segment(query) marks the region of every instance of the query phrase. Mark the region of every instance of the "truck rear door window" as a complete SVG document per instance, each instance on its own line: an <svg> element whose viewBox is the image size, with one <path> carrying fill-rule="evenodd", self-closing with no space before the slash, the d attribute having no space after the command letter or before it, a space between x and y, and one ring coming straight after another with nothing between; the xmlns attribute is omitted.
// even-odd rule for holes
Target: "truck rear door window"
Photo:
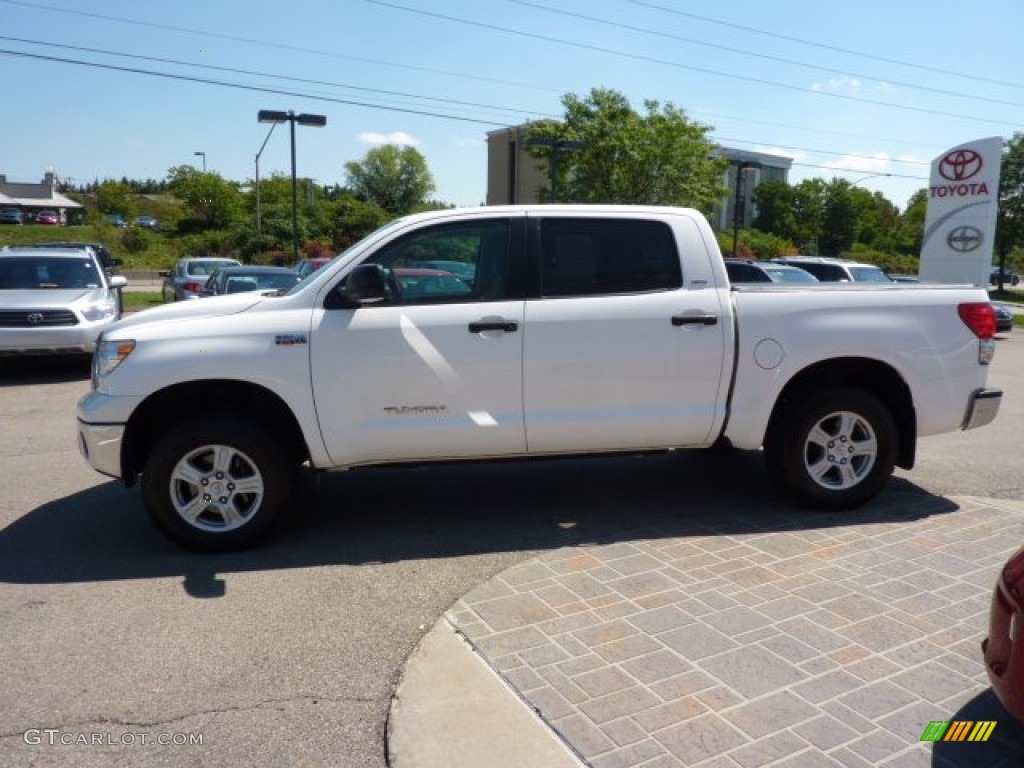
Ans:
<svg viewBox="0 0 1024 768"><path fill-rule="evenodd" d="M682 287L682 279L679 256L672 231L664 222L626 219L566 218L546 218L540 222L541 278L542 295L546 297L600 295L672 290Z"/></svg>

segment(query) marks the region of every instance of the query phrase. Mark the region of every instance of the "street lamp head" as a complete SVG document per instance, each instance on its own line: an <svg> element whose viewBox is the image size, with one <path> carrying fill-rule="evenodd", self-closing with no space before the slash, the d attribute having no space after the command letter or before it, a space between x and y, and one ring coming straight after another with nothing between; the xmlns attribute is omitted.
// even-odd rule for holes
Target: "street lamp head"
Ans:
<svg viewBox="0 0 1024 768"><path fill-rule="evenodd" d="M284 111L266 110L258 110L258 122L265 123L282 123L287 122L290 118L290 114Z"/></svg>
<svg viewBox="0 0 1024 768"><path fill-rule="evenodd" d="M315 127L322 127L326 125L327 119L325 115L305 114L300 114L295 116L295 120L299 125Z"/></svg>

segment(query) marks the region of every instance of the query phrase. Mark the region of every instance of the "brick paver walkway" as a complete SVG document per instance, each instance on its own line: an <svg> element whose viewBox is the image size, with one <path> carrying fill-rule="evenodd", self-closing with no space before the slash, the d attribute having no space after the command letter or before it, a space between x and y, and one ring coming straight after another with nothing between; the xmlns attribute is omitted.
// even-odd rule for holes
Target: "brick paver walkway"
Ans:
<svg viewBox="0 0 1024 768"><path fill-rule="evenodd" d="M698 766L702 768L922 766L988 768L1024 765L1024 727L1010 721L989 692L980 652L995 576L1007 556L1024 542L1024 503L967 498L950 500L899 492L856 513L830 516L769 509L682 521L670 529L650 530L642 538L551 551L506 571L465 596L445 616L587 764L597 768ZM923 744L920 739L930 720L998 720L989 743Z"/></svg>

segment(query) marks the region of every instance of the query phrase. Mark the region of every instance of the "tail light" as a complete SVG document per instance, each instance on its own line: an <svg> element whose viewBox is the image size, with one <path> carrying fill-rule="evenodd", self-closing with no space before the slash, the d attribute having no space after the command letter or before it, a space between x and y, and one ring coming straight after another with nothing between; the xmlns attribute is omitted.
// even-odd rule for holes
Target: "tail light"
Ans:
<svg viewBox="0 0 1024 768"><path fill-rule="evenodd" d="M184 284L183 289L188 292L197 293L203 289L203 285L197 282L188 282ZM993 320L993 329L994 327L994 318Z"/></svg>
<svg viewBox="0 0 1024 768"><path fill-rule="evenodd" d="M981 340L991 339L995 335L996 329L996 320L994 308L990 302L976 302L958 304L958 312L961 319L968 328Z"/></svg>
<svg viewBox="0 0 1024 768"><path fill-rule="evenodd" d="M995 351L995 342L993 338L996 331L996 319L994 307L990 302L972 302L958 304L958 313L962 321L979 340L978 361L980 365L987 365L992 361Z"/></svg>

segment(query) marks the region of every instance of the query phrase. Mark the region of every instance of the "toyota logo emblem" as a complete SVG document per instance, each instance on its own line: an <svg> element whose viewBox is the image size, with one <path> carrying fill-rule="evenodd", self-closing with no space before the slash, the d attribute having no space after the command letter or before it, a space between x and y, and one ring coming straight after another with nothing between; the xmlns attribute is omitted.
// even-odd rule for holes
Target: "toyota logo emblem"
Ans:
<svg viewBox="0 0 1024 768"><path fill-rule="evenodd" d="M941 176L950 181L965 181L975 176L982 170L983 164L982 158L975 150L961 149L947 153L940 161L938 170Z"/></svg>
<svg viewBox="0 0 1024 768"><path fill-rule="evenodd" d="M44 318L43 314L39 312L34 312L27 315L27 322L31 325L37 325L43 322Z"/></svg>
<svg viewBox="0 0 1024 768"><path fill-rule="evenodd" d="M978 249L984 243L984 235L981 230L976 227L964 225L954 228L948 234L946 240L948 245L951 250L961 253L967 253Z"/></svg>

